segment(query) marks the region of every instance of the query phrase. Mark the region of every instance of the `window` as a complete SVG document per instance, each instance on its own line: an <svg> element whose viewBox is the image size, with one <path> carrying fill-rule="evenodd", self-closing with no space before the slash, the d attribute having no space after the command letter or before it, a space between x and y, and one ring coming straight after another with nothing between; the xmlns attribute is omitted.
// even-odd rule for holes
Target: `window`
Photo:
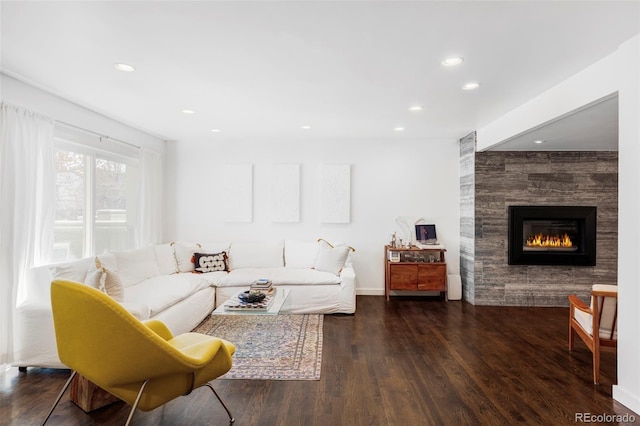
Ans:
<svg viewBox="0 0 640 426"><path fill-rule="evenodd" d="M55 152L56 174L56 204L52 260L56 263L102 253L105 249L114 250L121 250L135 247L137 222L139 177L137 159L110 153L101 152L93 148L57 139Z"/></svg>
<svg viewBox="0 0 640 426"><path fill-rule="evenodd" d="M62 150L56 150L55 154L56 172L56 204L54 234L54 244L52 258L54 262L83 257L84 252L85 214L85 156L74 152Z"/></svg>

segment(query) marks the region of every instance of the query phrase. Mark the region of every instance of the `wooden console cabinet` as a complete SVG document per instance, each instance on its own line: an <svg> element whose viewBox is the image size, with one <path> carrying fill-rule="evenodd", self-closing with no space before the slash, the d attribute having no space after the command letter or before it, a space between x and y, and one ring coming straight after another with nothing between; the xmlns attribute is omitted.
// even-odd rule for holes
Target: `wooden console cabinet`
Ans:
<svg viewBox="0 0 640 426"><path fill-rule="evenodd" d="M447 283L447 275L445 257L446 250L442 248L435 249L405 248L391 248L388 244L385 248L385 298L389 300L391 290L416 291L439 291L446 299ZM396 257L393 261L391 254Z"/></svg>

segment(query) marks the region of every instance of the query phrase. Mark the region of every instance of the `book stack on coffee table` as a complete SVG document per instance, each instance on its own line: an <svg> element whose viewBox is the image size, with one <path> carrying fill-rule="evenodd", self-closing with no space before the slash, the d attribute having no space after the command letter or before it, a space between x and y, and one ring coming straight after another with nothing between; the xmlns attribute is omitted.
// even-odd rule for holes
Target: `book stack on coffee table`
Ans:
<svg viewBox="0 0 640 426"><path fill-rule="evenodd" d="M260 279L253 282L250 287L250 291L259 291L268 294L274 291L275 289L271 280L267 279Z"/></svg>

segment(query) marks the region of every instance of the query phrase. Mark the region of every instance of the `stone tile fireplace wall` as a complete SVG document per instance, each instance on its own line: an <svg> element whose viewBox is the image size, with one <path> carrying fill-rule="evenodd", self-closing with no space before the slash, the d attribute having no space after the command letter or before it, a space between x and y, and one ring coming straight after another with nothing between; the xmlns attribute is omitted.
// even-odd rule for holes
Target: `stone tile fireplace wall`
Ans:
<svg viewBox="0 0 640 426"><path fill-rule="evenodd" d="M460 269L463 286L463 299L474 304L474 284L475 230L474 226L475 212L475 156L476 136L475 131L464 138L460 142Z"/></svg>
<svg viewBox="0 0 640 426"><path fill-rule="evenodd" d="M473 156L473 179L469 178L462 164L470 164L468 146L464 150L465 138L461 143L461 269L464 299L479 305L545 306L567 306L567 294L574 293L586 300L592 284L617 284L617 256L618 152L476 152ZM597 255L596 266L508 265L508 208L512 205L536 205L597 206ZM473 221L474 235L469 237L469 220ZM473 214L462 209L466 205L473 204ZM471 193L473 201L468 201Z"/></svg>

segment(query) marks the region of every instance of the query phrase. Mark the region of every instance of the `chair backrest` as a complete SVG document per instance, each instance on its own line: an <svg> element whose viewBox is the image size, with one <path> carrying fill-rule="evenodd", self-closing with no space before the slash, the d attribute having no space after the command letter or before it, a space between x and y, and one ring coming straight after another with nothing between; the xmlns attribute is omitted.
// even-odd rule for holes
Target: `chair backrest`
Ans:
<svg viewBox="0 0 640 426"><path fill-rule="evenodd" d="M597 312L599 320L599 335L601 339L613 340L617 340L617 286L613 285L592 285L591 309L594 313Z"/></svg>
<svg viewBox="0 0 640 426"><path fill-rule="evenodd" d="M183 360L183 354L142 323L109 296L102 292L86 285L64 280L53 280L51 287L51 299L57 346L60 360L70 368L102 387L142 381L151 376L162 374L163 369L176 373L176 363L184 362L185 366L184 370L189 372L188 360Z"/></svg>

